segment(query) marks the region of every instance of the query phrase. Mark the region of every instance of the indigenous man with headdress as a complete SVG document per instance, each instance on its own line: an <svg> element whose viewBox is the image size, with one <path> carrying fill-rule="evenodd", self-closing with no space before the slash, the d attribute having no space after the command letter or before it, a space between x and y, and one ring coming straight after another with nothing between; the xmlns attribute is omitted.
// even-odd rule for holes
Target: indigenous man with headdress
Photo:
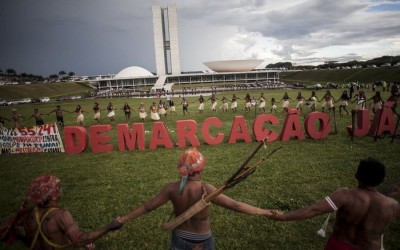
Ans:
<svg viewBox="0 0 400 250"><path fill-rule="evenodd" d="M82 232L76 224L70 212L66 209L60 207L59 202L61 194L61 188L60 181L56 176L50 175L41 175L32 181L26 193L25 199L16 215L4 225L0 228L1 240L4 240L8 243L13 243L15 239L23 240L24 244L32 249L69 249L75 247L82 247L84 246L88 249L93 249L95 244L91 243L106 233L120 228L122 224L115 220L105 227L89 233Z"/></svg>
<svg viewBox="0 0 400 250"><path fill-rule="evenodd" d="M279 211L274 211L273 219L285 221L290 221L306 219L319 215L336 211L336 219L333 231L325 247L325 250L335 250L339 249L352 250L366 249L377 250L381 250L382 235L392 221L393 222L400 214L400 207L397 201L378 192L377 188L383 181L385 177L385 166L379 161L372 158L360 160L355 176L358 182L357 187L353 189L341 188L315 204L305 207L296 210L285 214ZM397 195L397 186L393 186L393 188L386 193L389 195Z"/></svg>
<svg viewBox="0 0 400 250"><path fill-rule="evenodd" d="M178 170L181 176L181 180L167 184L156 196L119 218L120 223L124 223L130 219L136 218L161 206L169 201L173 204L175 216L180 215L207 194L212 192L217 189L213 185L204 183L201 180L202 172L206 159L196 148L190 148L183 153L180 158L177 165ZM207 207L186 221L181 224L172 232L171 249L214 249L215 245L213 237L211 233L210 226L209 208ZM255 207L235 200L223 194L219 194L211 202L218 205L241 213L253 215L263 215L267 216L271 215L271 211Z"/></svg>

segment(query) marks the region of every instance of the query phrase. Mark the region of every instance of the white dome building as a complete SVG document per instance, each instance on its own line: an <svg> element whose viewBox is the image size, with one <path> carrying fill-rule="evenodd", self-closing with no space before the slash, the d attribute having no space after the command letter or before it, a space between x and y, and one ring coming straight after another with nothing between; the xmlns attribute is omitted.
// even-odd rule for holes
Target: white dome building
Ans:
<svg viewBox="0 0 400 250"><path fill-rule="evenodd" d="M115 78L138 78L145 77L154 76L151 72L143 68L136 66L130 66L132 67L128 67L122 70L116 75L115 74Z"/></svg>
<svg viewBox="0 0 400 250"><path fill-rule="evenodd" d="M203 64L215 72L244 72L253 70L263 62L263 60L255 59L251 59L249 60L234 60L216 61L204 62Z"/></svg>

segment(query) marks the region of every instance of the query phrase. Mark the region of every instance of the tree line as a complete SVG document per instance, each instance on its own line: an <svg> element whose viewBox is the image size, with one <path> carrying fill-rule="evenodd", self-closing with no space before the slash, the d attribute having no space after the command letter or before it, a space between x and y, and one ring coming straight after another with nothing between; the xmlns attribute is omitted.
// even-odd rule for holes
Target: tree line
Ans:
<svg viewBox="0 0 400 250"><path fill-rule="evenodd" d="M76 74L72 71L67 73L66 71L62 70L59 71L58 74L52 74L47 77L44 77L40 75L38 75L23 73L18 74L15 69L11 68L9 68L4 71L0 68L0 79L4 79L7 81L28 82L26 81L33 82L42 82L46 80L52 81L57 80L66 80L70 77L74 76Z"/></svg>
<svg viewBox="0 0 400 250"><path fill-rule="evenodd" d="M290 62L280 62L272 64L268 64L266 67L267 69L272 68L277 68L294 69L292 70L299 69L313 69L315 68L324 69L340 67L351 67L356 66L366 68L374 65L380 68L382 65L389 64L392 66L400 62L400 56L381 56L383 57L375 58L370 60L364 61L360 61L354 60L346 62L340 63L336 61L327 61L323 64L315 66L309 65L301 65L295 66Z"/></svg>

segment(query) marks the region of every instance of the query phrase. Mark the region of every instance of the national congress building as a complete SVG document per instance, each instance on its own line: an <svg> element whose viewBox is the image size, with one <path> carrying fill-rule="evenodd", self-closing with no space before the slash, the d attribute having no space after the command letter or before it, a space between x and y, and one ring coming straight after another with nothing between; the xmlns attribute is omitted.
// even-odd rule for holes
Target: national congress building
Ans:
<svg viewBox="0 0 400 250"><path fill-rule="evenodd" d="M104 79L97 79L94 83L99 90L127 90L138 91L150 87L152 91L164 90L169 91L174 84L222 83L244 83L261 81L275 83L279 82L279 72L268 70L256 70L254 69L264 61L262 60L237 60L206 62L203 64L210 69L210 72L182 73L180 63L177 10L175 5L168 5L167 9L154 4L152 7L153 23L154 43L156 62L156 75L145 69L140 67L134 66L123 69L113 77L109 77Z"/></svg>

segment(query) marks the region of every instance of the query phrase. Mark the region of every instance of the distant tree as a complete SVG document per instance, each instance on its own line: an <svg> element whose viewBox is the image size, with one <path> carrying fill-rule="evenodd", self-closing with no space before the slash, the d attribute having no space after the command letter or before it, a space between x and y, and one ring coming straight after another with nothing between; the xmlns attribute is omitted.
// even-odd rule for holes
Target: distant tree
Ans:
<svg viewBox="0 0 400 250"><path fill-rule="evenodd" d="M71 71L71 72L68 73L68 77L69 75L70 77L75 75L75 73Z"/></svg>
<svg viewBox="0 0 400 250"><path fill-rule="evenodd" d="M58 74L62 79L66 74L66 72L62 70L61 71L60 70Z"/></svg>
<svg viewBox="0 0 400 250"><path fill-rule="evenodd" d="M21 79L23 82L26 81L26 80L28 76L28 74L26 73L21 73L20 75Z"/></svg>
<svg viewBox="0 0 400 250"><path fill-rule="evenodd" d="M51 79L57 79L59 75L57 74L53 74L48 77Z"/></svg>
<svg viewBox="0 0 400 250"><path fill-rule="evenodd" d="M17 74L15 70L11 68L10 68L6 70L6 74L8 75L12 75L15 76Z"/></svg>
<svg viewBox="0 0 400 250"><path fill-rule="evenodd" d="M279 62L277 63L273 64L269 64L264 68L282 68L291 69L293 66L291 62Z"/></svg>
<svg viewBox="0 0 400 250"><path fill-rule="evenodd" d="M10 68L6 70L6 75L9 81L11 78L12 77L17 75L17 74L15 70L11 68Z"/></svg>

